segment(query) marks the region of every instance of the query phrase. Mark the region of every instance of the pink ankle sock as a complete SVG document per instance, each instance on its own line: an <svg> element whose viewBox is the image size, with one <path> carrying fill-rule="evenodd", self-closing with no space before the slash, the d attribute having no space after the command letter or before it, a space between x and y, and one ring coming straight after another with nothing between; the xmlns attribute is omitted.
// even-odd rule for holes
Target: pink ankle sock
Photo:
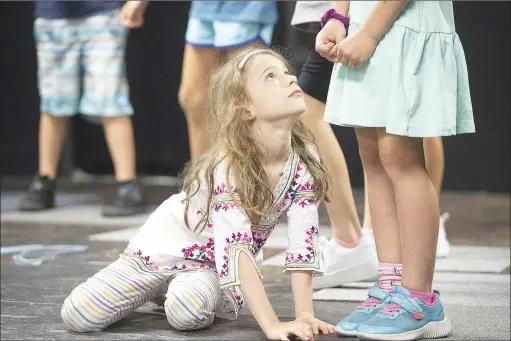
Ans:
<svg viewBox="0 0 511 341"><path fill-rule="evenodd" d="M340 247L349 248L347 249L355 248L358 244L358 242L348 242L338 239L334 239L338 245L342 246Z"/></svg>
<svg viewBox="0 0 511 341"><path fill-rule="evenodd" d="M399 264L379 263L378 270L378 285L381 289L390 293L394 290L394 286L401 283L402 270L402 266L403 265Z"/></svg>
<svg viewBox="0 0 511 341"><path fill-rule="evenodd" d="M420 299L424 304L431 306L435 304L437 298L435 294L431 292L421 292L409 289L406 290L409 290L411 294L410 297L413 298L415 297Z"/></svg>

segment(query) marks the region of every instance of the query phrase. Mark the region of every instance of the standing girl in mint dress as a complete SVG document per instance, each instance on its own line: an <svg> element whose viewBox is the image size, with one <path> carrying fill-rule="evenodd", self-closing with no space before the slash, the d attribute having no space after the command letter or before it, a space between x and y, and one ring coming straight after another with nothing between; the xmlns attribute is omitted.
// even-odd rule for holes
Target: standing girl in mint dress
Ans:
<svg viewBox="0 0 511 341"><path fill-rule="evenodd" d="M332 74L326 106L325 119L330 123L355 128L362 162L367 175L370 207L379 261L379 280L369 291L368 300L336 326L339 333L374 340L408 340L443 337L451 334L452 326L445 314L437 291L432 290L439 217L438 198L424 164L423 138L475 132L465 55L458 36L455 31L452 1L333 1L333 7L322 18L323 27L317 37L316 48L321 55L336 63Z"/></svg>

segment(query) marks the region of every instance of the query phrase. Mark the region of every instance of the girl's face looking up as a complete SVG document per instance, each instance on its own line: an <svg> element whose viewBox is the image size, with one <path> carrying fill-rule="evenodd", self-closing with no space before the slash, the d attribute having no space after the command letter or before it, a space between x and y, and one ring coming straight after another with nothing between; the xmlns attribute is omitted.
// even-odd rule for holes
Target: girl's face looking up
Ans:
<svg viewBox="0 0 511 341"><path fill-rule="evenodd" d="M245 119L273 122L283 119L291 119L295 120L304 112L306 108L302 91L297 83L297 78L289 73L287 66L279 59L267 53L261 53L251 57L247 66L247 81L246 88L250 101Z"/></svg>

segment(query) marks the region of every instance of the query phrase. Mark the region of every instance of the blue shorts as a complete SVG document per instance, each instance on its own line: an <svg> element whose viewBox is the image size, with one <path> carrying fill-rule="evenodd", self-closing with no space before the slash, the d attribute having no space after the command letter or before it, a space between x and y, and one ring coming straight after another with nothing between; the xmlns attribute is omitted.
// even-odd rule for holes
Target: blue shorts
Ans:
<svg viewBox="0 0 511 341"><path fill-rule="evenodd" d="M214 47L220 49L226 49L240 47L258 41L267 46L271 46L274 24L263 24L246 22L224 21L209 21L196 18L190 17L188 23L185 40L187 44L199 47Z"/></svg>
<svg viewBox="0 0 511 341"><path fill-rule="evenodd" d="M121 25L119 17L119 9L95 14L87 17L76 19L50 19L36 18L34 26L38 60L38 78L40 97L40 111L56 116L70 116L79 113L96 117L133 115L133 110L130 101L124 61L127 30Z"/></svg>

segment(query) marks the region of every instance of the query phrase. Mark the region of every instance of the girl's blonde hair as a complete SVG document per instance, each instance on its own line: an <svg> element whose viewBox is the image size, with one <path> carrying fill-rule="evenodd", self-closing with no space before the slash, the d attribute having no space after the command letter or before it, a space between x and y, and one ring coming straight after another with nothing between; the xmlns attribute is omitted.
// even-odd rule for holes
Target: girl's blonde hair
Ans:
<svg viewBox="0 0 511 341"><path fill-rule="evenodd" d="M214 190L213 180L215 167L221 162L226 162L226 183L229 187L229 175L233 175L236 182L236 201L249 217L252 224L257 224L266 213L274 201L273 189L270 188L269 179L263 167L265 156L263 146L251 136L250 129L253 122L241 118L250 100L246 91L247 77L247 67L256 55L263 53L271 55L280 60L291 70L289 63L279 54L270 49L250 46L236 54L227 57L211 75L207 95L208 129L212 136L211 146L205 154L187 165L184 172L183 189L186 194L185 203L185 223L187 228L197 233L202 232L207 224ZM292 129L292 147L297 153L300 159L310 172L314 182L313 191L317 200L328 200L327 193L329 187L328 174L319 155L315 140L301 120L297 120ZM188 214L190 199L200 190L200 177L205 177L208 188L207 204L200 221L191 229L188 222Z"/></svg>

